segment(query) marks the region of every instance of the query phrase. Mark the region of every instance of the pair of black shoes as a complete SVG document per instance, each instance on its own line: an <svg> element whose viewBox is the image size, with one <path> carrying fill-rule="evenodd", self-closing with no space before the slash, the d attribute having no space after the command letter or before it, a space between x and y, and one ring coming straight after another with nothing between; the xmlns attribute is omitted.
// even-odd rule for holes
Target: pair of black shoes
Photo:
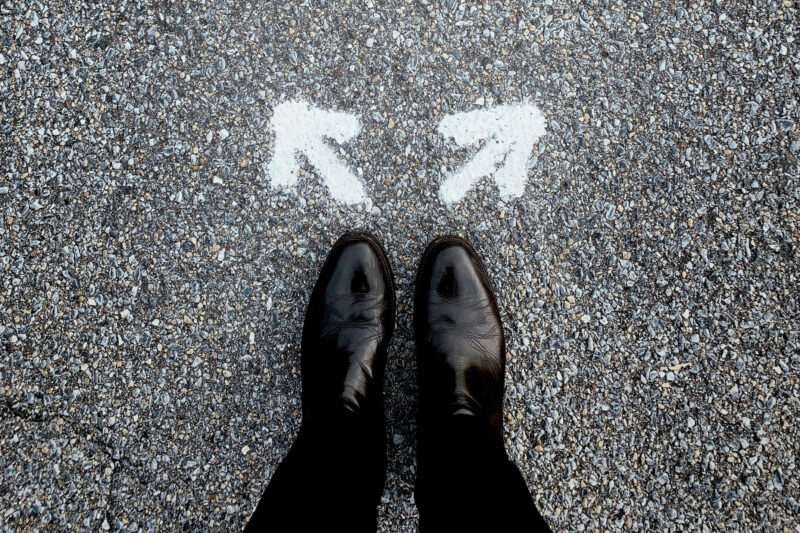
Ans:
<svg viewBox="0 0 800 533"><path fill-rule="evenodd" d="M460 237L444 236L433 241L423 255L416 280L414 322L417 354L419 398L419 439L423 441L429 429L454 416L476 417L498 438L502 438L505 349L501 319L486 271L472 246ZM301 351L304 423L330 417L331 413L343 411L368 418L383 426L383 380L387 351L394 328L395 316L394 280L386 252L376 238L368 233L354 232L341 237L330 252L311 295L304 326Z"/></svg>
<svg viewBox="0 0 800 533"><path fill-rule="evenodd" d="M295 443L274 474L247 526L247 531L329 531L376 532L377 510L386 476L386 437L382 387L388 347L394 329L395 311L394 283L387 255L376 238L366 233L347 233L334 246L321 270L307 309L301 349L303 421ZM462 238L447 236L434 240L424 253L417 276L414 323L417 354L419 401L414 499L419 512L420 532L550 531L534 504L522 475L506 454L502 439L505 348L500 316L486 271L472 247Z"/></svg>

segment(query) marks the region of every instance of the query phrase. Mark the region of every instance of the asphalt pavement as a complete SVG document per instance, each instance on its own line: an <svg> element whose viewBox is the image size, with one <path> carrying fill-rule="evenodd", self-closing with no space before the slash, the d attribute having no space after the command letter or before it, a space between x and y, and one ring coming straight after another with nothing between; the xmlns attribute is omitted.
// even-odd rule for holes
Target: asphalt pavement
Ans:
<svg viewBox="0 0 800 533"><path fill-rule="evenodd" d="M800 125L800 9L794 0L667 1L563 0L470 2L422 0L119 2L37 0L0 2L0 531L232 531L243 526L300 427L299 343L305 303L330 245L347 229L368 229L385 242L398 288L398 323L386 373L389 473L379 511L380 532L416 532L417 512L413 501L416 391L411 303L417 264L427 242L444 232L466 236L483 256L496 288L507 336L506 446L553 531L799 531L800 389ZM522 116L510 140L476 126L500 116ZM490 176L463 171L484 150Z"/></svg>

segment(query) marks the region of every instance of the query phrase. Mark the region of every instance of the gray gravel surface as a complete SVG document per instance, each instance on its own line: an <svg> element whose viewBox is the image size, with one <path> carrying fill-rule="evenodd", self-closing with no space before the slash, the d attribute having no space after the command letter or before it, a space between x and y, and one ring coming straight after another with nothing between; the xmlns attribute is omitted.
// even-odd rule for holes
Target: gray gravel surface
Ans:
<svg viewBox="0 0 800 533"><path fill-rule="evenodd" d="M397 276L399 315L386 378L391 464L379 513L380 531L415 531L415 364L411 330L413 278L424 245L437 234L455 232L473 240L495 281L508 339L506 444L554 531L798 531L799 404L800 150L798 4L792 0L671 1L554 0L477 3L424 0L120 2L34 1L0 3L0 530L8 531L103 530L234 530L245 523L266 483L293 441L300 423L299 341L306 299L330 244L346 229L367 228L385 241ZM452 207L436 198L441 177L473 155L436 133L438 121L452 113L526 100L542 108L549 132L536 145L525 196L502 201L489 179ZM290 98L357 114L364 130L339 151L344 161L364 178L371 205L338 205L308 165L296 193L271 187L265 173L275 138L269 123L274 106Z"/></svg>

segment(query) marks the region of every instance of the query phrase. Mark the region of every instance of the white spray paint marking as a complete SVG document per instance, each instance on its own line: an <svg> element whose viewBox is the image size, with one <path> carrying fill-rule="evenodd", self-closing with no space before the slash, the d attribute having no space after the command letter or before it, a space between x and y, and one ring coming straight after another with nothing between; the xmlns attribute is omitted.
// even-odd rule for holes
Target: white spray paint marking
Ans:
<svg viewBox="0 0 800 533"><path fill-rule="evenodd" d="M356 116L344 112L324 110L300 101L290 101L279 104L274 110L272 125L275 132L275 150L267 170L273 185L280 187L295 187L300 169L298 157L301 153L305 155L310 165L316 168L319 174L326 184L333 198L344 203L355 204L366 200L363 183L338 157L332 148L324 139L329 138L341 144L358 135L361 129L361 124Z"/></svg>
<svg viewBox="0 0 800 533"><path fill-rule="evenodd" d="M505 198L523 195L529 167L528 163L533 145L546 131L546 123L541 111L533 105L520 104L502 106L446 116L439 124L438 131L446 137L452 137L458 145L474 145L485 139L486 145L467 163L460 169L446 176L442 183L439 194L442 201L449 204L459 201L483 176L493 176L498 185L501 196Z"/></svg>

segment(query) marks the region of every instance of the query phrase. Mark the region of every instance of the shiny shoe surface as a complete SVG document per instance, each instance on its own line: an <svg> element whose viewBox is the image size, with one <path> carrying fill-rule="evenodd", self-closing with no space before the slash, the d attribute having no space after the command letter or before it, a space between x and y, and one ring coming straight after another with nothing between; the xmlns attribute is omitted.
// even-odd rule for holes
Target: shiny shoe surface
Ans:
<svg viewBox="0 0 800 533"><path fill-rule="evenodd" d="M420 264L415 292L415 313L414 322L417 352L419 395L419 416L420 432L422 439L430 426L442 422L447 416L468 415L486 419L497 437L502 435L502 411L505 359L505 348L503 330L499 312L487 273L476 252L468 242L454 235L436 238L428 247Z"/></svg>
<svg viewBox="0 0 800 533"><path fill-rule="evenodd" d="M382 386L387 349L394 328L395 310L394 284L388 258L383 248L374 236L363 232L352 232L344 235L335 243L323 266L310 298L304 324L301 351L301 363L304 421L312 420L318 416L326 417L335 412L383 418L383 403Z"/></svg>

